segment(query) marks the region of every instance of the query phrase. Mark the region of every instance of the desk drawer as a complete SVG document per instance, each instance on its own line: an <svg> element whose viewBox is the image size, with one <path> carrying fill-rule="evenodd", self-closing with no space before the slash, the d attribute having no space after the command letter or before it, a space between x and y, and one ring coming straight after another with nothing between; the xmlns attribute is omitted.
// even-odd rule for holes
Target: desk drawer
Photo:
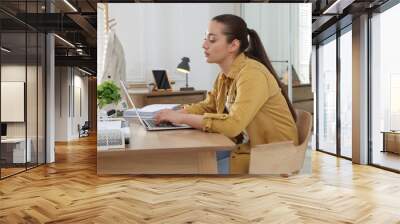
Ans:
<svg viewBox="0 0 400 224"><path fill-rule="evenodd" d="M204 100L204 94L199 94L197 95L191 95L171 96L167 96L169 97L163 96L149 96L145 98L145 103L146 105L153 104L164 104L168 103L177 104L186 104L199 102L203 100Z"/></svg>
<svg viewBox="0 0 400 224"><path fill-rule="evenodd" d="M385 148L384 150L386 151L400 154L400 133L384 133L384 140Z"/></svg>

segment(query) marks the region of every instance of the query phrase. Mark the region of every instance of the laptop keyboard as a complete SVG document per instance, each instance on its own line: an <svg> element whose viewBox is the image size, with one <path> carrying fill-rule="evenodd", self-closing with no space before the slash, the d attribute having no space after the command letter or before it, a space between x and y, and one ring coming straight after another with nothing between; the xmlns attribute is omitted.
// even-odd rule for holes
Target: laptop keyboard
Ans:
<svg viewBox="0 0 400 224"><path fill-rule="evenodd" d="M156 124L155 120L145 120L145 121L149 127L176 127L176 126L169 122L162 122L158 124Z"/></svg>

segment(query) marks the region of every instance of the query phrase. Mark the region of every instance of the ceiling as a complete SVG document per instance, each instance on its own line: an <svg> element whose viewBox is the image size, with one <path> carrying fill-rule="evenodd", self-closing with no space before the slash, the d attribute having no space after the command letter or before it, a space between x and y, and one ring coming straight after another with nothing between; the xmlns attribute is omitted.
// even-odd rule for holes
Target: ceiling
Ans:
<svg viewBox="0 0 400 224"><path fill-rule="evenodd" d="M95 76L96 72L97 62L96 41L96 30L97 22L96 7L97 1L83 0L69 0L68 2L71 6L62 0L48 0L46 5L46 1L29 0L25 1L11 0L0 0L0 25L2 32L2 46L13 50L1 59L16 63L26 58L27 56L28 62L30 58L36 57L36 51L42 49L44 44L38 44L32 38L36 37L37 33L50 32L57 34L55 38L55 61L56 65L65 66L78 66L88 71ZM51 7L53 13L48 13ZM25 32L29 34L25 39Z"/></svg>
<svg viewBox="0 0 400 224"><path fill-rule="evenodd" d="M323 0L317 0L313 2L312 30L313 44L316 44L336 33L336 31L341 29L351 24L354 17L357 17L363 13L372 12L384 4L391 0L329 0L331 1Z"/></svg>

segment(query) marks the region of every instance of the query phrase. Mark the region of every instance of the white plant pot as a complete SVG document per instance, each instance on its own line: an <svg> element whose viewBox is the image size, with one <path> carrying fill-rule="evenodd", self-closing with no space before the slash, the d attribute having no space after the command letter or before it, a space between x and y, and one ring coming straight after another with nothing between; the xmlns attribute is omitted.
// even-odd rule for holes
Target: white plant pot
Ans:
<svg viewBox="0 0 400 224"><path fill-rule="evenodd" d="M104 105L100 110L99 106L97 112L98 115L98 119L105 119L110 117L108 116L107 115L107 111L108 111L112 109L116 109L117 107L117 105L115 104L108 104Z"/></svg>

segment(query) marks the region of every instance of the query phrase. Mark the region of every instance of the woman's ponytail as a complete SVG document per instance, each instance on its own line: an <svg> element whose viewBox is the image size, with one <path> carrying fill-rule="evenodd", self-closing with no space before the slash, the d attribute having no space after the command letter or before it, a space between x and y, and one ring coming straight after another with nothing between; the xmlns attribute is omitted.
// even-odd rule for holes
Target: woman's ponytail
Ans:
<svg viewBox="0 0 400 224"><path fill-rule="evenodd" d="M247 29L250 39L248 48L244 51L245 55L256 60L265 65L272 74L276 80L287 103L291 113L295 121L297 120L296 112L295 111L292 104L289 99L287 94L285 91L283 84L280 80L267 55L264 47L256 31L251 29Z"/></svg>

